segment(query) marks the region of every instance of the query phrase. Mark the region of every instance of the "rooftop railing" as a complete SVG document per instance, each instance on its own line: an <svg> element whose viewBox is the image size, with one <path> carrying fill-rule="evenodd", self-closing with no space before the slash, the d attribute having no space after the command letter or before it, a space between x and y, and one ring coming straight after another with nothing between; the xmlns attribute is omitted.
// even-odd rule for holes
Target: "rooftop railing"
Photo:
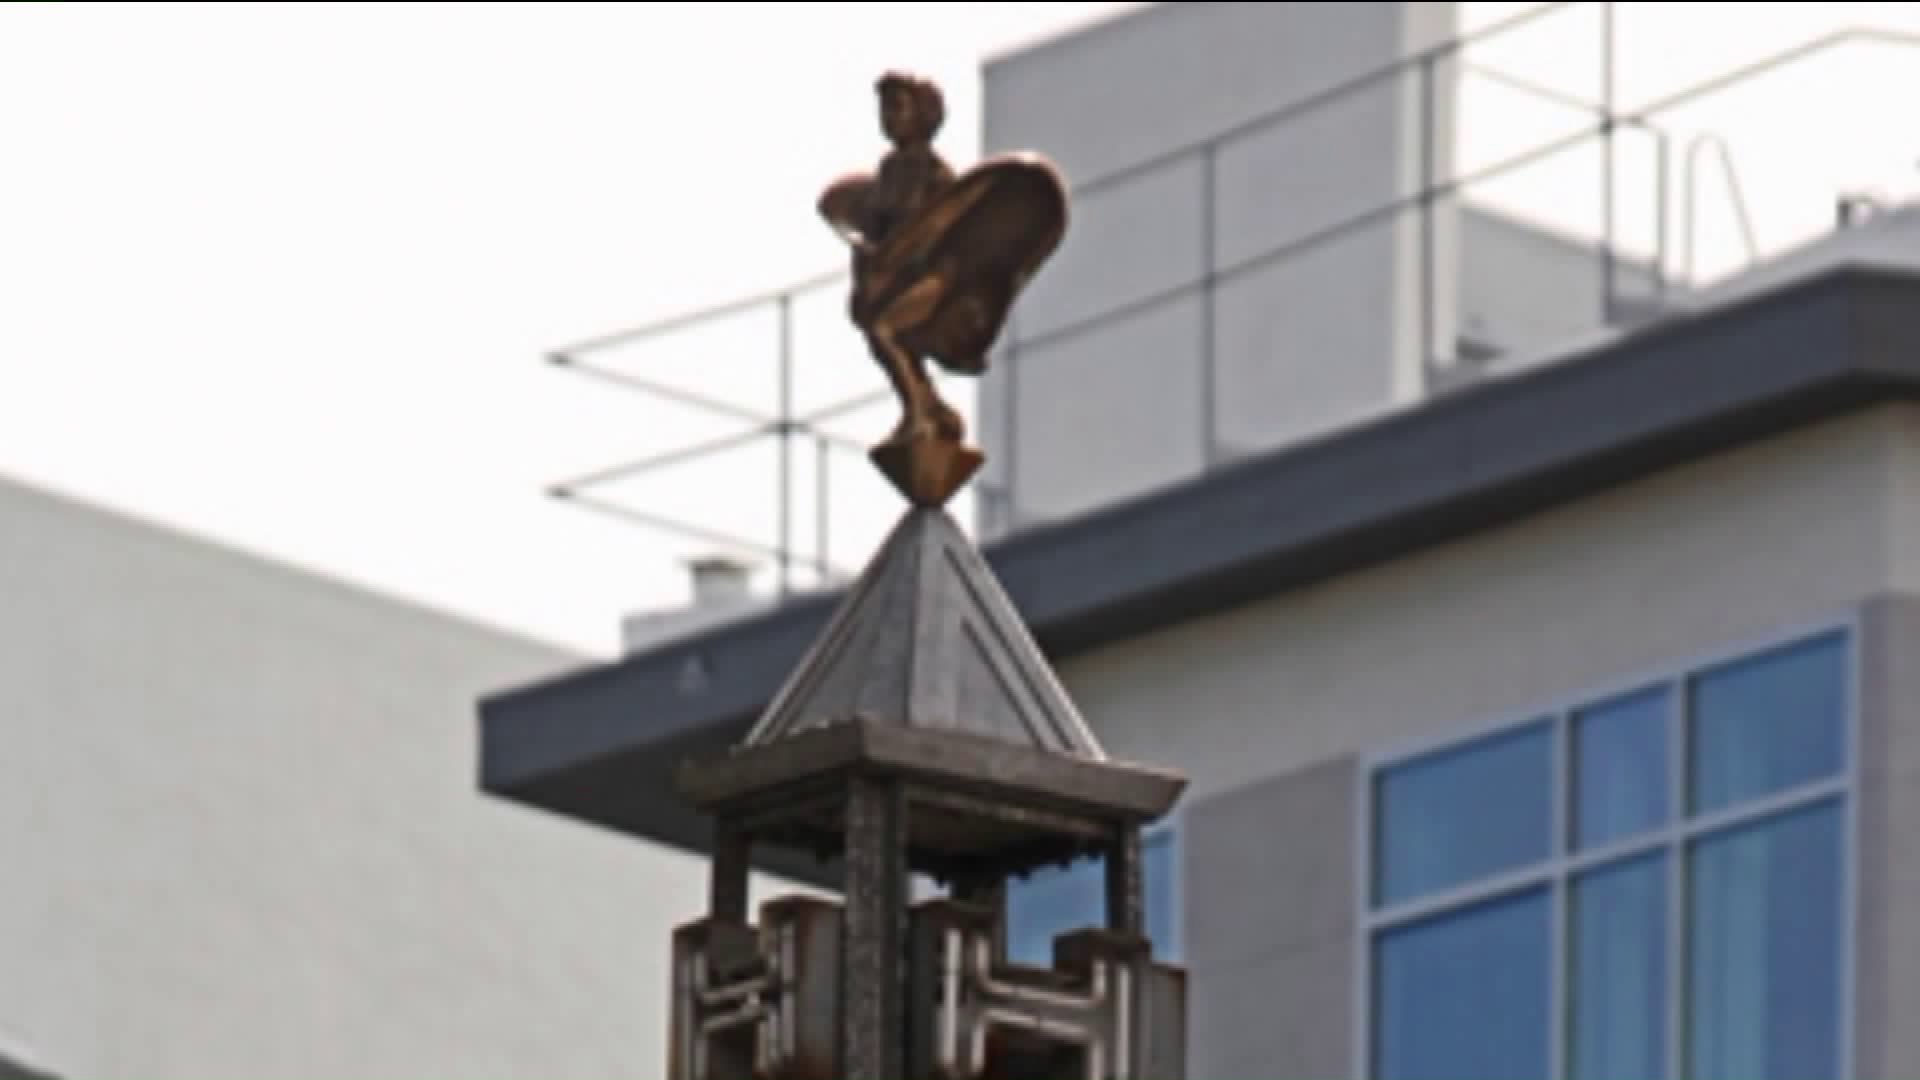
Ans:
<svg viewBox="0 0 1920 1080"><path fill-rule="evenodd" d="M1044 363L1047 348L1163 305L1203 298L1194 376L1211 386L1217 350L1216 297L1243 279L1320 253L1373 230L1402 229L1416 238L1417 336L1421 369L1430 388L1498 356L1540 348L1600 329L1638 324L1683 309L1687 296L1832 229L1868 181L1916 158L1915 147L1858 139L1857 109L1911 98L1920 85L1919 35L1895 29L1839 28L1737 56L1703 56L1712 74L1689 73L1671 38L1637 50L1619 4L1549 3L1319 91L1183 146L1073 185L1076 202L1095 200L1178 169L1200 169L1202 196L1193 210L1204 250L1194 273L1024 333L995 362L1010 367ZM780 594L834 582L860 563L892 519L892 502L865 462L866 447L892 424L893 398L844 315L845 274L832 271L778 290L559 348L549 358L563 369L638 393L715 429L671 448L555 484L555 497L675 536L701 554L717 549L767 561ZM1220 242L1221 161L1258 140L1275 140L1375 94L1402 95L1417 127L1418 172L1401 196L1363 206L1337 206L1303 225L1296 219L1255 248ZM1592 292L1505 314L1473 308L1474 231L1461 229L1462 213L1500 221L1567 252L1590 279ZM1244 454L1210 414L1199 419L1209 468ZM1015 508L990 505L1005 492L979 484L972 497L1008 519ZM972 383L942 389L971 415ZM1660 66L1622 60L1628 56L1669 56ZM767 359L757 375L739 357Z"/></svg>

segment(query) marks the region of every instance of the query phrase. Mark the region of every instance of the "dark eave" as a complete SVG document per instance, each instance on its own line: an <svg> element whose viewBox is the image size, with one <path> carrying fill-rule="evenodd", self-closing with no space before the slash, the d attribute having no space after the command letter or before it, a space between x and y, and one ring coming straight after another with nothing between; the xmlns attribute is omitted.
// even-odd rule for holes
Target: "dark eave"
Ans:
<svg viewBox="0 0 1920 1080"><path fill-rule="evenodd" d="M1587 496L1666 467L1920 389L1920 275L1894 270L1845 267L1602 344L1524 373L1484 383L1314 442L1251 458L1196 480L992 545L987 558L1052 661L1394 558ZM704 851L707 824L676 800L670 777L684 756L721 750L742 735L824 623L837 596L824 594L611 663L492 695L481 703L481 786L487 792L657 841ZM707 676L690 684L682 674L697 661ZM795 873L808 868L775 860L763 865Z"/></svg>
<svg viewBox="0 0 1920 1080"><path fill-rule="evenodd" d="M52 1075L27 1066L0 1055L0 1080L55 1080Z"/></svg>

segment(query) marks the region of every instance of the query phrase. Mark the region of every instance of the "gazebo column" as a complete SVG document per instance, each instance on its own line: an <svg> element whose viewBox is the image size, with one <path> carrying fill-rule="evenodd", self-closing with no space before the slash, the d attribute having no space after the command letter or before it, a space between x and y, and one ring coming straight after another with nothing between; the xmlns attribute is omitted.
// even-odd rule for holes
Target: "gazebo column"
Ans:
<svg viewBox="0 0 1920 1080"><path fill-rule="evenodd" d="M1139 936L1144 935L1144 912L1140 831L1135 825L1118 825L1113 830L1105 851L1105 872L1107 927L1113 931Z"/></svg>
<svg viewBox="0 0 1920 1080"><path fill-rule="evenodd" d="M846 795L841 979L840 1063L844 1080L900 1080L904 1075L904 998L906 991L906 942L908 913L907 818L903 786L897 781L874 777L854 777L849 783Z"/></svg>
<svg viewBox="0 0 1920 1080"><path fill-rule="evenodd" d="M748 921L748 912L751 836L731 817L723 817L715 822L710 866L708 911L712 918L744 924Z"/></svg>

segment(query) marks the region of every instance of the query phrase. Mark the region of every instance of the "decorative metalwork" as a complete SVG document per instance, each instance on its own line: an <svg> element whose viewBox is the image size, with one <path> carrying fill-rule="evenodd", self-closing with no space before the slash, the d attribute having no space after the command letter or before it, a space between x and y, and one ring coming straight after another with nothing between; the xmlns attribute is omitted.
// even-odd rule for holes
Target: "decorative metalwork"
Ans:
<svg viewBox="0 0 1920 1080"><path fill-rule="evenodd" d="M786 897L764 906L758 931L738 921L712 917L682 927L675 934L673 965L671 1080L833 1080L837 1032L832 1011L821 1006L833 1002L842 923L839 905L810 897Z"/></svg>
<svg viewBox="0 0 1920 1080"><path fill-rule="evenodd" d="M946 1080L967 1080L1000 1075L1045 1076L1068 1080L1154 1080L1183 1074L1184 972L1155 962L1139 936L1091 928L1059 939L1055 968L1041 969L1006 963L998 948L993 910L938 899L915 908L911 999L924 1010L914 1028L914 1074Z"/></svg>

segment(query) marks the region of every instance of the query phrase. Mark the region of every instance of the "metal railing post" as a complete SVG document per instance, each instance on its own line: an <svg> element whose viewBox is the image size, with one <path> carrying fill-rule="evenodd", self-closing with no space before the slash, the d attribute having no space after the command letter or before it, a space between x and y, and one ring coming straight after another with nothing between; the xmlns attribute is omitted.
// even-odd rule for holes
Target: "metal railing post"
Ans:
<svg viewBox="0 0 1920 1080"><path fill-rule="evenodd" d="M1434 205L1437 197L1437 138L1434 120L1436 86L1433 55L1429 53L1422 57L1418 70L1421 111L1421 174L1419 195L1416 204L1420 237L1420 363L1423 383L1427 383L1440 361L1436 340L1438 319L1435 276L1437 260Z"/></svg>
<svg viewBox="0 0 1920 1080"><path fill-rule="evenodd" d="M1614 43L1615 37L1614 2L1604 0L1600 5L1601 29L1600 51L1601 103L1602 114L1600 120L1602 184L1602 323L1608 327L1614 324L1618 312L1615 204L1615 148L1616 114Z"/></svg>
<svg viewBox="0 0 1920 1080"><path fill-rule="evenodd" d="M778 297L779 379L777 419L779 475L778 494L778 592L783 599L790 595L793 554L792 521L792 445L794 434L792 327L792 295L789 291Z"/></svg>
<svg viewBox="0 0 1920 1080"><path fill-rule="evenodd" d="M1658 304L1664 309L1669 294L1670 262L1669 239L1670 227L1671 139L1665 129L1649 126L1656 139L1656 249L1654 282Z"/></svg>
<svg viewBox="0 0 1920 1080"><path fill-rule="evenodd" d="M816 544L815 563L823 586L831 585L830 556L829 549L831 528L830 519L829 477L831 462L831 445L825 438L816 434L814 438L816 450Z"/></svg>
<svg viewBox="0 0 1920 1080"><path fill-rule="evenodd" d="M1201 199L1202 254L1200 302L1202 306L1200 323L1201 429L1203 472L1210 471L1217 464L1219 455L1217 387L1218 382L1215 321L1216 293L1217 196L1216 189L1218 144L1209 142L1202 152Z"/></svg>
<svg viewBox="0 0 1920 1080"><path fill-rule="evenodd" d="M1002 425L1004 429L1003 460L1000 470L1002 492L999 524L1002 534L1010 534L1018 528L1016 503L1018 487L1019 406L1018 379L1021 352L1017 318L1009 316L1002 365L1003 402L1002 407Z"/></svg>

